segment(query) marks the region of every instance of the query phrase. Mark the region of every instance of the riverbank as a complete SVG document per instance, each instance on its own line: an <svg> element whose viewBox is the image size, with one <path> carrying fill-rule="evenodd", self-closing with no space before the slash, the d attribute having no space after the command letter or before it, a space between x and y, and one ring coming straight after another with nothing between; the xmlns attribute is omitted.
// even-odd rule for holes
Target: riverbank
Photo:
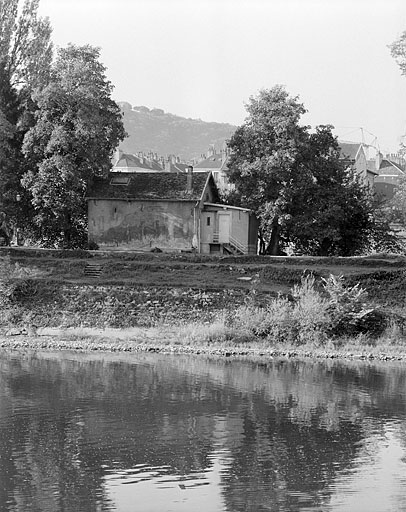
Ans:
<svg viewBox="0 0 406 512"><path fill-rule="evenodd" d="M74 328L68 329L48 328L40 329L35 333L30 333L25 329L10 329L6 335L0 336L0 350L32 350L88 352L104 352L108 353L121 352L126 353L149 352L165 354L187 354L225 357L230 358L252 358L264 360L275 359L315 359L319 360L336 359L374 361L391 361L406 362L406 345L393 340L391 346L386 343L368 344L364 339L364 345L360 344L360 340L330 341L322 347L309 344L298 346L287 344L273 345L267 342L257 340L250 342L240 343L202 339L196 332L201 332L202 326L190 325L186 327L169 329L160 327L128 329L108 329Z"/></svg>
<svg viewBox="0 0 406 512"><path fill-rule="evenodd" d="M220 258L190 254L153 254L107 253L80 251L46 251L4 247L0 252L0 261L7 301L0 312L0 346L4 349L88 350L133 352L142 350L166 353L190 353L227 356L341 358L406 360L406 345L404 327L406 295L406 258L398 255L381 255L359 258L340 258L234 257ZM379 315L373 318L374 324L385 321L385 326L372 336L362 330L351 336L336 336L340 326L346 328L345 316L335 327L335 335L330 337L319 326L327 325L322 309L326 306L316 287L331 274L343 276L343 283L351 290L357 283L368 291L368 305L352 312L354 318L379 309ZM315 277L315 288L302 293L294 290L303 280L303 275ZM345 307L349 300L345 292L341 300Z"/></svg>

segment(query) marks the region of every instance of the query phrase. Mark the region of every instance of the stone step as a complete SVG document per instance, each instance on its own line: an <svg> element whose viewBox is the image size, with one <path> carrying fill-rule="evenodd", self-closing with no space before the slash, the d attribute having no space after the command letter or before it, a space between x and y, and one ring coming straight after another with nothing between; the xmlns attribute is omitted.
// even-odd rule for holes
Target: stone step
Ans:
<svg viewBox="0 0 406 512"><path fill-rule="evenodd" d="M85 275L89 277L93 277L96 278L100 277L101 274L103 269L102 265L98 264L89 264L91 263L87 264L84 270Z"/></svg>

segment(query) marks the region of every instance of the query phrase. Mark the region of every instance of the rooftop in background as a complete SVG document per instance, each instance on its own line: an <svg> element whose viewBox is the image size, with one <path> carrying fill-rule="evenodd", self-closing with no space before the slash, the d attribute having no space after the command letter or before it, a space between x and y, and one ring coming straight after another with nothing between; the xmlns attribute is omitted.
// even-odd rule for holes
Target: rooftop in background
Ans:
<svg viewBox="0 0 406 512"><path fill-rule="evenodd" d="M362 143L357 143L343 142L339 141L341 156L345 159L355 160L359 151L360 151L360 147L362 147Z"/></svg>
<svg viewBox="0 0 406 512"><path fill-rule="evenodd" d="M147 200L179 200L196 201L201 200L207 183L211 176L211 172L193 172L191 182L191 191L188 190L188 173L173 173L162 171L159 172L127 173L120 173L116 172L112 173L106 178L100 178L95 181L88 194L88 199L102 199Z"/></svg>

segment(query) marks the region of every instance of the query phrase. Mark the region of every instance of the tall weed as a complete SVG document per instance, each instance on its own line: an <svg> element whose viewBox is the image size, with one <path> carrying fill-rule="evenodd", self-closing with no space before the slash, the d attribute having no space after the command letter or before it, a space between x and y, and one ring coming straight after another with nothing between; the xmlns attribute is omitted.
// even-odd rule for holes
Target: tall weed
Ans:
<svg viewBox="0 0 406 512"><path fill-rule="evenodd" d="M315 283L315 279L313 275L308 275L302 278L300 285L295 285L292 290L292 295L294 300L292 306L292 312L291 316L297 332L297 343L301 344L306 343L320 343L324 341L325 331L330 319L329 318L328 310L329 302L316 288Z"/></svg>
<svg viewBox="0 0 406 512"><path fill-rule="evenodd" d="M357 284L353 286L347 286L345 285L343 276L337 276L331 275L326 279L322 278L323 287L327 297L328 303L328 313L330 318L329 333L335 335L352 334L356 329L362 318L373 311L367 304L367 292Z"/></svg>

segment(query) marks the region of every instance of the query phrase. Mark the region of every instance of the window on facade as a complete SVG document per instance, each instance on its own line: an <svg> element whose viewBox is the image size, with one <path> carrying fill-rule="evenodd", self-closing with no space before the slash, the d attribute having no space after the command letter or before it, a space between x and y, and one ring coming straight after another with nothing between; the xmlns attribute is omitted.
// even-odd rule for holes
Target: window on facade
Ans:
<svg viewBox="0 0 406 512"><path fill-rule="evenodd" d="M210 226L211 224L211 218L209 217L207 217L207 226Z"/></svg>

